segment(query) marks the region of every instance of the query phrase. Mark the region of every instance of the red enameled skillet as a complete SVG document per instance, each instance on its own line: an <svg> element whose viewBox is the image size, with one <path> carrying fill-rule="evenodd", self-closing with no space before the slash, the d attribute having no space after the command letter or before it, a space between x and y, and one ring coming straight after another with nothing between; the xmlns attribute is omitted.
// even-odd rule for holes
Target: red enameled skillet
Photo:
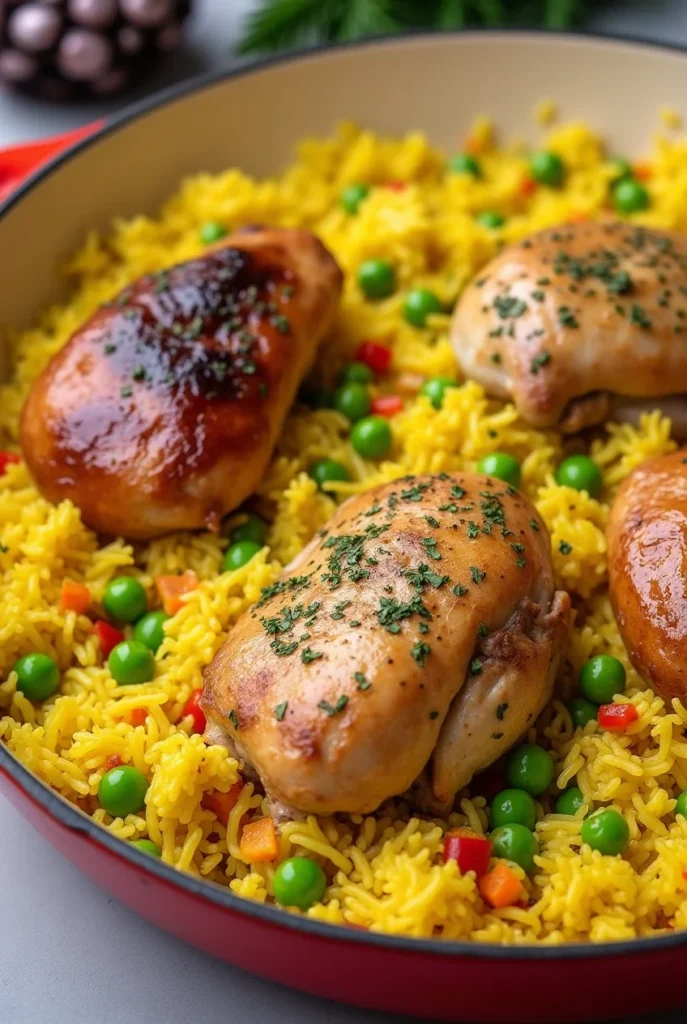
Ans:
<svg viewBox="0 0 687 1024"><path fill-rule="evenodd" d="M563 117L587 120L608 139L611 150L631 157L645 149L661 106L687 113L687 57L675 49L597 36L477 32L395 38L284 58L173 89L100 126L45 165L44 160L59 149L59 140L0 156L0 189L13 183L39 162L42 168L8 198L0 210L0 307L4 323L28 324L42 306L61 293L57 264L91 228L103 226L114 216L151 212L186 173L237 166L259 175L273 173L287 161L294 142L306 135L328 132L341 119L350 118L374 130L393 133L423 129L435 143L453 151L476 113L490 112L508 136L536 137L531 109L542 96L558 101ZM326 925L237 898L231 892L179 873L111 836L37 780L0 743L0 787L19 811L63 854L117 898L153 922L211 954L260 975L315 994L358 1005L439 1020L532 1022L551 1020L574 1022L666 1009L680 1001L679 970L687 960L687 933L611 945L507 948L392 937Z"/></svg>

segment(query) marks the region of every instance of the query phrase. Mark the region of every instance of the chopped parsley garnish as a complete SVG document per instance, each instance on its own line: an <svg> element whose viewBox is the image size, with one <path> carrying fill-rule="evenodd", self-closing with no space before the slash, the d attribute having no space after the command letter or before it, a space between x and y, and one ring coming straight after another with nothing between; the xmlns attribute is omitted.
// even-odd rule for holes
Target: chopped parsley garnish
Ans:
<svg viewBox="0 0 687 1024"><path fill-rule="evenodd" d="M431 652L430 646L424 641L419 641L411 648L411 655L416 662L422 667L424 667L427 658Z"/></svg>
<svg viewBox="0 0 687 1024"><path fill-rule="evenodd" d="M429 631L429 627L426 623L421 621L418 626L419 632L423 634L427 634Z"/></svg>
<svg viewBox="0 0 687 1024"><path fill-rule="evenodd" d="M270 646L277 656L289 656L298 648L298 641L295 641L288 643L276 639L271 642Z"/></svg>
<svg viewBox="0 0 687 1024"><path fill-rule="evenodd" d="M320 701L317 706L326 713L330 717L344 710L344 709L348 703L349 699L347 695L341 695L337 700L335 706L326 701Z"/></svg>
<svg viewBox="0 0 687 1024"><path fill-rule="evenodd" d="M538 532L540 531L540 527L536 520L532 519L529 523L530 527L533 531Z"/></svg>
<svg viewBox="0 0 687 1024"><path fill-rule="evenodd" d="M323 653L312 651L311 647L307 647L302 650L301 655L301 661L306 664L319 659L323 657Z"/></svg>
<svg viewBox="0 0 687 1024"><path fill-rule="evenodd" d="M630 313L630 322L635 323L646 329L651 328L652 324L651 320L647 315L643 308L637 305L632 305Z"/></svg>
<svg viewBox="0 0 687 1024"><path fill-rule="evenodd" d="M449 575L439 575L433 572L426 563L420 563L417 569L409 569L403 570L402 574L411 584L416 590L422 590L427 584L435 588L441 586L449 580Z"/></svg>
<svg viewBox="0 0 687 1024"><path fill-rule="evenodd" d="M505 295L500 295L495 298L493 302L493 306L501 319L516 318L522 315L528 308L525 302L515 296Z"/></svg>
<svg viewBox="0 0 687 1024"><path fill-rule="evenodd" d="M129 398L132 396L133 392L132 388L129 386L125 386L120 389L120 396L123 398Z"/></svg>
<svg viewBox="0 0 687 1024"><path fill-rule="evenodd" d="M481 583L486 577L486 571L481 571L478 567L474 566L470 566L469 569L472 579L475 584Z"/></svg>
<svg viewBox="0 0 687 1024"><path fill-rule="evenodd" d="M497 352L490 354L490 359L493 363L498 364L502 363L501 362L501 355Z"/></svg>
<svg viewBox="0 0 687 1024"><path fill-rule="evenodd" d="M570 554L573 550L572 545L568 542L562 539L559 544L559 552L565 555Z"/></svg>
<svg viewBox="0 0 687 1024"><path fill-rule="evenodd" d="M452 498L460 499L464 497L466 493L465 489L458 485L452 485L450 493Z"/></svg>
<svg viewBox="0 0 687 1024"><path fill-rule="evenodd" d="M282 721L288 707L288 703L289 702L285 701L275 706L274 711L275 717L278 721Z"/></svg>
<svg viewBox="0 0 687 1024"><path fill-rule="evenodd" d="M363 673L359 672L354 672L354 678L357 684L357 689L361 691L365 691L371 688L371 683L367 679Z"/></svg>
<svg viewBox="0 0 687 1024"><path fill-rule="evenodd" d="M468 521L467 528L467 537L470 539L475 539L479 534L479 528L477 524L473 521Z"/></svg>
<svg viewBox="0 0 687 1024"><path fill-rule="evenodd" d="M486 638L489 634L488 628L485 623L480 623L478 627L477 635L481 638Z"/></svg>
<svg viewBox="0 0 687 1024"><path fill-rule="evenodd" d="M439 712L435 710L429 712L429 718L430 720L434 720L439 717Z"/></svg>
<svg viewBox="0 0 687 1024"><path fill-rule="evenodd" d="M468 593L468 588L459 583L453 587L453 593L457 596L463 596Z"/></svg>
<svg viewBox="0 0 687 1024"><path fill-rule="evenodd" d="M539 372L539 369L547 365L551 360L551 352L544 350L532 358L530 364L530 372L535 375Z"/></svg>
<svg viewBox="0 0 687 1024"><path fill-rule="evenodd" d="M352 603L349 601L344 601L336 604L334 612L331 613L330 617L334 620L340 620L344 618L344 610Z"/></svg>
<svg viewBox="0 0 687 1024"><path fill-rule="evenodd" d="M440 522L434 517L430 515L426 515L423 517L430 527L434 528L438 528L440 526Z"/></svg>
<svg viewBox="0 0 687 1024"><path fill-rule="evenodd" d="M505 713L509 707L509 703L503 703L498 706L496 712L497 719L501 721L503 720Z"/></svg>
<svg viewBox="0 0 687 1024"><path fill-rule="evenodd" d="M470 675L476 675L481 673L483 669L483 664L481 660L476 658L471 661L470 668Z"/></svg>
<svg viewBox="0 0 687 1024"><path fill-rule="evenodd" d="M418 593L407 603L402 603L394 598L380 597L379 602L379 608L376 613L379 622L388 632L395 633L401 632L399 622L415 614L427 619L432 620L432 614L424 604Z"/></svg>
<svg viewBox="0 0 687 1024"><path fill-rule="evenodd" d="M434 560L441 560L442 556L438 549L436 539L429 537L423 539L422 543L426 550L429 557Z"/></svg>
<svg viewBox="0 0 687 1024"><path fill-rule="evenodd" d="M238 716L233 708L229 713L228 717L232 724L235 730L239 730L239 723Z"/></svg>
<svg viewBox="0 0 687 1024"><path fill-rule="evenodd" d="M557 309L559 322L563 326L573 328L578 328L579 324L573 311L568 306L562 306Z"/></svg>
<svg viewBox="0 0 687 1024"><path fill-rule="evenodd" d="M544 300L545 296L544 292L540 290L536 290L531 293L531 297L536 300L540 302Z"/></svg>
<svg viewBox="0 0 687 1024"><path fill-rule="evenodd" d="M423 493L430 487L430 483L424 483L418 482L413 486L400 492L401 499L414 502L419 502L423 500Z"/></svg>
<svg viewBox="0 0 687 1024"><path fill-rule="evenodd" d="M606 286L609 293L620 294L626 294L633 290L633 283L629 274L625 271L621 271L612 275L607 282Z"/></svg>
<svg viewBox="0 0 687 1024"><path fill-rule="evenodd" d="M511 543L511 548L515 551L519 553L523 552L524 550L524 546L522 543L516 542L515 543Z"/></svg>

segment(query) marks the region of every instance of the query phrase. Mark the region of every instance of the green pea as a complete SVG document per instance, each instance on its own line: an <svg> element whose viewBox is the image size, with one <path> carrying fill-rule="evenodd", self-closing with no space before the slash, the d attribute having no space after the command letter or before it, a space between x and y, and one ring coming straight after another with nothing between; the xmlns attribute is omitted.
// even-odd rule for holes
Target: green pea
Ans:
<svg viewBox="0 0 687 1024"><path fill-rule="evenodd" d="M649 193L641 183L632 177L619 179L613 187L612 194L613 204L617 212L627 214L647 209L650 204Z"/></svg>
<svg viewBox="0 0 687 1024"><path fill-rule="evenodd" d="M541 747L536 745L526 744L512 751L507 760L506 767L506 777L511 787L524 790L534 796L540 795L551 785L554 775L554 765L550 754Z"/></svg>
<svg viewBox="0 0 687 1024"><path fill-rule="evenodd" d="M339 375L339 384L346 384L354 383L361 384L370 384L374 378L374 374L371 368L367 364L358 361L354 361L343 367Z"/></svg>
<svg viewBox="0 0 687 1024"><path fill-rule="evenodd" d="M369 459L380 458L388 454L392 445L392 432L387 420L383 416L372 415L359 420L354 426L351 432L350 439L355 450L361 457Z"/></svg>
<svg viewBox="0 0 687 1024"><path fill-rule="evenodd" d="M403 310L405 320L414 327L425 328L427 317L432 314L443 312L443 305L434 292L425 288L418 288L409 292L405 299Z"/></svg>
<svg viewBox="0 0 687 1024"><path fill-rule="evenodd" d="M678 797L675 809L675 815L679 814L687 819L687 791L682 791Z"/></svg>
<svg viewBox="0 0 687 1024"><path fill-rule="evenodd" d="M18 676L17 689L28 699L34 701L42 701L47 699L57 690L60 680L60 674L57 664L53 658L41 653L30 653L19 659L13 667Z"/></svg>
<svg viewBox="0 0 687 1024"><path fill-rule="evenodd" d="M266 532L267 527L263 519L252 513L247 513L244 521L235 527L232 531L230 537L232 543L236 543L242 541L251 541L261 546L264 545Z"/></svg>
<svg viewBox="0 0 687 1024"><path fill-rule="evenodd" d="M530 172L532 176L538 183L548 185L553 187L558 186L562 183L564 172L564 165L562 159L557 154L550 151L541 150L533 153L530 159Z"/></svg>
<svg viewBox="0 0 687 1024"><path fill-rule="evenodd" d="M568 705L568 709L575 727L584 728L589 721L596 721L597 717L598 707L585 698L577 696L572 699Z"/></svg>
<svg viewBox="0 0 687 1024"><path fill-rule="evenodd" d="M623 816L614 809L605 809L585 819L581 828L581 840L593 849L605 855L618 855L624 851L629 841L629 828Z"/></svg>
<svg viewBox="0 0 687 1024"><path fill-rule="evenodd" d="M285 907L294 906L305 911L322 899L326 888L326 876L321 867L314 861L309 858L298 856L283 861L276 870L273 879L273 891L276 901Z"/></svg>
<svg viewBox="0 0 687 1024"><path fill-rule="evenodd" d="M571 787L561 794L557 800L555 806L556 813L574 816L579 808L583 806L585 802L582 792L578 787Z"/></svg>
<svg viewBox="0 0 687 1024"><path fill-rule="evenodd" d="M567 486L579 491L587 491L591 497L598 498L602 492L603 480L600 469L592 459L584 455L574 455L562 460L555 473L555 481L562 486Z"/></svg>
<svg viewBox="0 0 687 1024"><path fill-rule="evenodd" d="M355 215L358 211L359 206L369 193L370 188L367 184L361 183L356 183L347 186L342 189L339 198L341 205L345 211L351 215Z"/></svg>
<svg viewBox="0 0 687 1024"><path fill-rule="evenodd" d="M615 694L624 693L626 681L626 674L623 664L616 658L609 655L597 655L588 660L582 667L579 674L579 685L581 693L590 701L597 705L611 703Z"/></svg>
<svg viewBox="0 0 687 1024"><path fill-rule="evenodd" d="M518 824L532 830L536 822L536 808L534 800L530 794L520 789L507 789L497 794L491 805L491 823L494 828L510 824Z"/></svg>
<svg viewBox="0 0 687 1024"><path fill-rule="evenodd" d="M478 462L477 467L478 472L500 479L516 488L520 488L521 478L521 472L520 463L511 455L501 452L494 452L485 456Z"/></svg>
<svg viewBox="0 0 687 1024"><path fill-rule="evenodd" d="M514 823L502 826L493 831L490 836L493 847L493 855L498 858L503 858L517 864L529 873L534 869L534 857L538 850L537 839L531 830L520 824Z"/></svg>
<svg viewBox="0 0 687 1024"><path fill-rule="evenodd" d="M454 379L446 377L435 377L427 380L422 386L420 390L420 394L428 397L436 410L442 408L445 393L447 389L458 387L457 383Z"/></svg>
<svg viewBox="0 0 687 1024"><path fill-rule="evenodd" d="M353 423L360 419L368 414L371 402L369 391L365 385L358 383L343 384L334 393L333 405L336 410L346 417Z"/></svg>
<svg viewBox="0 0 687 1024"><path fill-rule="evenodd" d="M370 299L382 299L388 297L394 292L396 285L396 273L392 264L385 260L379 259L370 259L363 262L358 269L358 283L365 296Z"/></svg>
<svg viewBox="0 0 687 1024"><path fill-rule="evenodd" d="M205 244L212 244L224 238L228 234L228 230L222 223L215 221L211 221L203 224L200 230L200 240Z"/></svg>
<svg viewBox="0 0 687 1024"><path fill-rule="evenodd" d="M108 659L108 665L111 675L119 685L136 685L151 681L154 676L154 657L152 652L145 644L138 640L123 641L112 649Z"/></svg>
<svg viewBox="0 0 687 1024"><path fill-rule="evenodd" d="M613 171L613 177L612 181L616 182L624 178L632 177L632 167L630 163L627 159L620 157L612 159L611 163Z"/></svg>
<svg viewBox="0 0 687 1024"><path fill-rule="evenodd" d="M139 619L134 628L133 635L134 640L138 641L155 654L163 642L165 636L164 629L164 623L171 617L161 610L149 612L140 619Z"/></svg>
<svg viewBox="0 0 687 1024"><path fill-rule="evenodd" d="M140 618L147 611L147 600L145 590L138 580L130 576L122 576L114 579L106 586L102 604L107 615L112 621L131 623Z"/></svg>
<svg viewBox="0 0 687 1024"><path fill-rule="evenodd" d="M141 839L133 841L129 844L145 853L149 854L158 858L161 858L162 852L160 847L149 839Z"/></svg>
<svg viewBox="0 0 687 1024"><path fill-rule="evenodd" d="M505 222L505 218L500 212L491 210L485 210L477 214L477 221L486 228L493 230L500 228Z"/></svg>
<svg viewBox="0 0 687 1024"><path fill-rule="evenodd" d="M482 176L481 166L476 158L470 154L466 153L459 153L451 157L448 163L449 170L455 173L467 174L477 178Z"/></svg>
<svg viewBox="0 0 687 1024"><path fill-rule="evenodd" d="M331 482L344 482L350 479L348 471L344 465L335 460L326 458L317 461L311 465L308 471L309 475L317 484L320 489L324 489L324 485Z"/></svg>
<svg viewBox="0 0 687 1024"><path fill-rule="evenodd" d="M239 569L248 563L261 549L262 545L253 541L245 540L231 544L226 550L223 561L223 571L231 571Z"/></svg>
<svg viewBox="0 0 687 1024"><path fill-rule="evenodd" d="M145 776L133 766L125 765L111 769L103 775L99 785L98 796L101 806L114 817L121 817L141 811L145 804L145 798L148 788L148 784Z"/></svg>

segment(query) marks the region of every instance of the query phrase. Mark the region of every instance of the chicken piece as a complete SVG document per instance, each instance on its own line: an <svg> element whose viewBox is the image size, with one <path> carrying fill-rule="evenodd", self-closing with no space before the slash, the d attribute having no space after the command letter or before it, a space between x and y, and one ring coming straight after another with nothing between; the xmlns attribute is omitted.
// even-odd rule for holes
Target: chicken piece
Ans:
<svg viewBox="0 0 687 1024"><path fill-rule="evenodd" d="M452 326L453 346L463 372L483 385L490 394L513 401L524 419L538 427L556 427L569 434L612 418L636 422L643 411L660 408L672 417L675 436L687 437L687 239L677 234L614 222L574 223L541 232L502 251L465 290L455 310Z"/></svg>
<svg viewBox="0 0 687 1024"><path fill-rule="evenodd" d="M687 452L683 450L647 461L638 467L625 481L619 490L612 506L607 527L608 553L611 601L621 634L631 660L639 675L661 696L668 700L676 696L685 701L687 694L685 667L687 656Z"/></svg>
<svg viewBox="0 0 687 1024"><path fill-rule="evenodd" d="M35 383L22 412L21 437L24 454L41 493L54 503L69 497L81 510L84 523L101 533L145 540L175 530L218 527L221 518L250 495L267 467L275 443L298 388L335 316L343 278L335 260L313 234L296 229L254 228L235 234L201 257L141 279L95 313L52 360Z"/></svg>
<svg viewBox="0 0 687 1024"><path fill-rule="evenodd" d="M373 812L387 798L404 793L423 775L429 774L429 791L410 795L426 809L445 809L476 771L489 765L514 743L546 704L569 628L570 604L567 594L554 592L548 532L535 510L522 495L497 480L472 474L407 477L348 500L254 607L243 615L206 671L202 704L208 720L207 740L223 742L256 772L279 815Z"/></svg>

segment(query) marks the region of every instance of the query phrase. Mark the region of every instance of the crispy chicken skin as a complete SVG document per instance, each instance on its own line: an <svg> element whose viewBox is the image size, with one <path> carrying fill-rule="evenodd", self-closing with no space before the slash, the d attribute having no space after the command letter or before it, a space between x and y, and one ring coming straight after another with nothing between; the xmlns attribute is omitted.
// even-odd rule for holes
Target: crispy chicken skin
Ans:
<svg viewBox="0 0 687 1024"><path fill-rule="evenodd" d="M476 771L490 764L517 740L547 702L571 620L568 594L554 592L548 532L535 510L523 496L494 479L471 474L407 477L348 500L253 609L243 614L205 673L203 705L208 721L207 740L224 743L251 767L263 783L277 815L373 812L386 798L414 789L410 799L427 809L445 809Z"/></svg>
<svg viewBox="0 0 687 1024"><path fill-rule="evenodd" d="M661 407L672 417L675 436L687 437L687 240L681 235L614 222L574 223L544 231L504 249L465 290L455 310L452 327L452 341L463 373L481 383L490 394L512 399L524 419L538 427L557 427L569 434L611 418L636 422L641 412Z"/></svg>
<svg viewBox="0 0 687 1024"><path fill-rule="evenodd" d="M203 256L139 280L98 311L75 334L38 378L22 411L21 440L26 459L42 495L55 502L69 498L80 508L85 523L99 532L143 540L176 530L218 526L221 516L239 505L254 489L263 474L296 391L336 313L343 277L333 257L311 233L296 229L256 228L237 233Z"/></svg>
<svg viewBox="0 0 687 1024"><path fill-rule="evenodd" d="M687 697L687 678L684 671L687 661L687 452L683 450L650 460L638 467L621 486L611 509L607 528L610 592L616 619L630 658L640 676L661 696L667 699Z"/></svg>

